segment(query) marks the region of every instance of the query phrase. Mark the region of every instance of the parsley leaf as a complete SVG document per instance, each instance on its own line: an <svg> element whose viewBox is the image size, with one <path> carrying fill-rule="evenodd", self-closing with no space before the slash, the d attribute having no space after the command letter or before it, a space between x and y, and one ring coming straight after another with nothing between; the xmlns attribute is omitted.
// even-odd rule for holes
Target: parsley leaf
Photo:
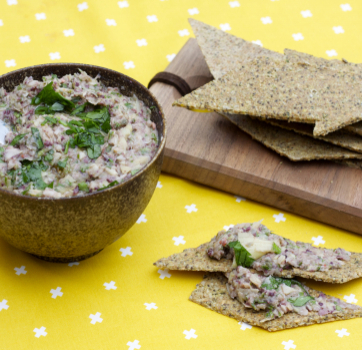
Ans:
<svg viewBox="0 0 362 350"><path fill-rule="evenodd" d="M39 130L37 128L31 127L31 131L37 147L39 149L43 148L44 146Z"/></svg>
<svg viewBox="0 0 362 350"><path fill-rule="evenodd" d="M51 162L53 159L54 150L52 149L45 155L44 160L48 162Z"/></svg>
<svg viewBox="0 0 362 350"><path fill-rule="evenodd" d="M273 244L272 249L275 254L280 254L281 252L281 248L273 242Z"/></svg>
<svg viewBox="0 0 362 350"><path fill-rule="evenodd" d="M87 102L83 104L76 107L71 113L71 115L76 115L84 111L85 107L87 106Z"/></svg>
<svg viewBox="0 0 362 350"><path fill-rule="evenodd" d="M250 253L243 247L239 241L233 241L228 244L229 247L234 249L235 256L235 260L238 266L250 267L254 261L254 259L252 258Z"/></svg>
<svg viewBox="0 0 362 350"><path fill-rule="evenodd" d="M287 300L293 305L297 307L300 307L304 305L310 301L310 300L314 300L314 298L308 295L306 296L301 296L297 298L293 299L291 298Z"/></svg>
<svg viewBox="0 0 362 350"><path fill-rule="evenodd" d="M41 172L47 169L47 165L46 167L42 162L40 162L23 161L22 164L22 179L24 183L34 182L33 183L34 187L37 189L44 190L44 189L49 186L43 181Z"/></svg>
<svg viewBox="0 0 362 350"><path fill-rule="evenodd" d="M42 103L49 107L54 111L56 110L54 109L61 108L57 105L59 104L65 107L62 109L71 110L75 107L75 104L71 101L65 98L60 94L55 91L53 87L53 82L51 82L45 86L40 92L38 95L33 98L31 104L34 105L38 105Z"/></svg>
<svg viewBox="0 0 362 350"><path fill-rule="evenodd" d="M25 136L27 134L20 134L18 135L14 138L10 144L12 146L14 146L18 144L20 140L22 140Z"/></svg>

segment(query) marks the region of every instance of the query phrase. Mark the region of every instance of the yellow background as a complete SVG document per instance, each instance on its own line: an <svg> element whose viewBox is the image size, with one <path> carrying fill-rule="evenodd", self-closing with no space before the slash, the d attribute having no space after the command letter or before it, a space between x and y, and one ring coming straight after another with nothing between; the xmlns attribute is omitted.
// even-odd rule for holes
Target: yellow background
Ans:
<svg viewBox="0 0 362 350"><path fill-rule="evenodd" d="M205 242L227 225L264 219L264 224L277 233L289 238L312 243L312 237L323 236L325 247L332 248L339 246L349 250L362 252L362 238L285 212L285 221L275 222L273 215L281 211L246 200L238 202L234 196L197 185L168 175L163 174L160 179L160 185L144 213L147 221L135 224L125 236L96 256L73 266L44 262L19 251L0 240L0 303L5 299L9 308L0 310L0 349L129 349L127 343L137 340L142 349L285 349L282 343L292 339L297 349L358 349L362 341L362 319L330 323L272 333L254 327L243 331L235 320L220 315L188 301L188 297L202 277L202 273L170 272L172 277L162 279L152 263L159 258ZM121 71L146 85L153 75L168 65L167 55L176 54L193 33L186 19L192 17L217 27L228 22L231 28L229 32L249 40L260 40L265 47L281 52L286 47L328 58L326 51L335 50L338 57L359 63L362 52L362 2L355 0L302 1L238 0L239 6L231 7L228 0L128 0L129 7L121 8L116 0L87 0L88 8L80 12L77 5L83 0L52 1L0 0L0 74L29 65L51 62L77 62L95 64ZM354 293L358 305L362 305L362 281L356 280L345 284L336 286L308 281L308 285L340 298ZM91 324L89 315L101 312L102 323ZM45 327L48 335L36 338L33 329ZM61 286L62 296L53 300L50 290ZM185 339L184 330L195 329L197 338ZM175 246L172 237L183 236L186 243ZM131 247L132 255L123 257L120 248ZM25 266L27 274L16 275L14 268ZM106 290L103 283L115 282L116 290ZM187 213L185 206L195 204L198 212ZM339 337L335 331L346 328L349 336ZM35 13L46 13L46 20L36 20ZM146 310L145 303L155 303L158 309ZM304 39L296 42L291 34L301 33ZM138 46L135 40L146 39L148 46ZM61 59L51 60L49 54L59 52ZM349 3L352 11L343 11L340 5ZM19 36L30 36L30 42L21 43ZM124 62L134 62L135 68L125 69ZM97 54L93 47L102 44L105 49ZM72 29L75 35L66 37L62 31ZM117 26L107 26L106 19L114 19ZM302 17L301 11L310 10L312 17ZM272 23L262 24L262 17L271 17ZM345 33L336 34L333 29L340 25ZM16 66L6 67L5 61L15 60ZM157 16L157 22L148 22L147 16ZM190 35L180 36L178 32L188 29ZM195 8L199 11L191 16L188 11Z"/></svg>

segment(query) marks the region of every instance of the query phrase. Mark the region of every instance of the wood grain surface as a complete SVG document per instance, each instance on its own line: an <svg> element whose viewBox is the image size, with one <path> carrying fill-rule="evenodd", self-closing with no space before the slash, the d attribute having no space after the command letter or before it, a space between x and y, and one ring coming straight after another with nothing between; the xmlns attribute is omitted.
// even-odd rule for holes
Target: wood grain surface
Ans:
<svg viewBox="0 0 362 350"><path fill-rule="evenodd" d="M167 139L163 171L218 189L309 218L362 235L362 170L351 168L328 161L292 162L278 155L252 139L226 119L216 113L195 113L179 107L172 107L172 102L181 96L174 87L161 83L156 83L150 89L162 105L167 119ZM193 87L203 84L211 75L195 39L190 39L165 70L183 77Z"/></svg>

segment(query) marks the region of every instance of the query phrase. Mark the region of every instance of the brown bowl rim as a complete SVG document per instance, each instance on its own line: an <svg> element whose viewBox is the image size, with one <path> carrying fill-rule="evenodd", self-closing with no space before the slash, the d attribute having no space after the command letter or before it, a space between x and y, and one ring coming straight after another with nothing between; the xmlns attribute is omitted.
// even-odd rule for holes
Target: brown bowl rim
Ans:
<svg viewBox="0 0 362 350"><path fill-rule="evenodd" d="M103 194L122 187L138 177L146 171L159 157L165 147L167 130L166 127L166 119L161 105L151 91L138 81L122 73L109 68L95 65L80 63L69 63L65 62L63 63L49 63L25 67L0 75L0 79L19 72L25 71L29 69L53 66L62 66L66 65L71 66L79 66L86 68L88 67L97 68L108 71L108 72L121 75L130 80L136 85L137 85L152 97L157 106L161 116L163 124L161 139L161 142L159 143L157 152L149 163L136 174L126 181L112 187L96 192L90 193L80 196L56 198L36 197L16 193L0 188L0 193L2 193L16 197L37 201L49 201L51 202L58 201L58 202L82 200L86 198L102 195Z"/></svg>

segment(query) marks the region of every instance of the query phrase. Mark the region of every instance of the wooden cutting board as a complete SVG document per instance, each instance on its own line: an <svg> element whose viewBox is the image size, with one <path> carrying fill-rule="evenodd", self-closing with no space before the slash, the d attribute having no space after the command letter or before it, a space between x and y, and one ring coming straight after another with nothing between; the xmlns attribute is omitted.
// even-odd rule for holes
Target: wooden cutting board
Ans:
<svg viewBox="0 0 362 350"><path fill-rule="evenodd" d="M293 162L275 153L256 141L217 113L195 113L179 107L172 107L172 102L181 96L174 87L161 83L156 83L150 89L155 95L163 107L167 121L167 138L163 168L165 172L262 203L340 228L362 234L362 170L351 168L327 161ZM185 45L165 70L183 77L191 86L198 86L205 82L205 76L212 77L195 39L189 39Z"/></svg>

